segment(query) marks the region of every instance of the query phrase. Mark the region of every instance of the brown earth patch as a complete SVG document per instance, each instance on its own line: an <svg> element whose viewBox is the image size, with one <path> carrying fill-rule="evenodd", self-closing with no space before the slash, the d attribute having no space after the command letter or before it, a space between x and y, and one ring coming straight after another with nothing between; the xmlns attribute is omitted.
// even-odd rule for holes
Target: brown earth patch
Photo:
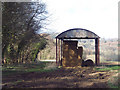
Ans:
<svg viewBox="0 0 120 90"><path fill-rule="evenodd" d="M27 73L19 75L9 76L3 76L2 83L3 88L27 88L25 87L30 88L109 88L107 84L107 81L112 77L110 76L114 75L113 70L112 72L108 71L102 72L104 71L95 71L93 67L79 67L75 68L64 68L50 72L45 72L41 73L35 72Z"/></svg>

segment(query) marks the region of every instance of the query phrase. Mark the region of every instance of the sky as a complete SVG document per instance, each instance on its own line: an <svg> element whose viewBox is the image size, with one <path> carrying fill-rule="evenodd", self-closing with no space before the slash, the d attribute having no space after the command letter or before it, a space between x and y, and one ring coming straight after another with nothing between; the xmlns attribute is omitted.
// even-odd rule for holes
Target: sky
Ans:
<svg viewBox="0 0 120 90"><path fill-rule="evenodd" d="M60 33L69 29L76 28L81 28L89 30L95 33L99 36L103 38L117 38L118 36L118 4L119 0L43 0L43 2L45 2L47 6L47 10L48 10L50 16L49 19L49 25L47 25L47 28L51 31L55 32L59 32Z"/></svg>

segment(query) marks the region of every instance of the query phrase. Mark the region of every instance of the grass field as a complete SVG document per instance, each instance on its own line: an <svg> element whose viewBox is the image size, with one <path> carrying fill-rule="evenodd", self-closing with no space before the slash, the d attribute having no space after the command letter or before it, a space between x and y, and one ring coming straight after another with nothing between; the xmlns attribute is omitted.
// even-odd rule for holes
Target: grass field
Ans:
<svg viewBox="0 0 120 90"><path fill-rule="evenodd" d="M4 65L2 68L2 74L3 76L12 75L25 73L32 72L47 72L51 71L55 69L58 69L56 68L46 68L50 65L53 65L48 62L40 62L38 63L27 64L23 64L15 65L17 64L8 65Z"/></svg>
<svg viewBox="0 0 120 90"><path fill-rule="evenodd" d="M2 75L8 75L17 74L31 72L46 72L50 71L54 69L58 69L54 66L52 69L48 66L52 66L54 65L48 62L39 62L39 63L25 64L21 64L17 65L17 64L8 65L4 65L2 68ZM117 70L118 70L119 73L120 71L120 65L100 65L102 66L99 66L103 68L95 67L96 70L101 71Z"/></svg>
<svg viewBox="0 0 120 90"><path fill-rule="evenodd" d="M13 86L22 85L19 83L23 83L28 81L32 79L32 81L37 80L43 79L43 83L44 81L44 79L49 81L54 79L54 78L51 77L55 77L59 78L60 76L63 78L65 78L67 76L68 77L71 72L71 71L67 73L66 72L67 72L67 70L63 72L64 71L61 71L57 66L56 68L56 63L45 62L41 62L37 63L27 64L23 64L15 65L17 64L9 65L4 65L2 68L2 72L3 80L5 80L4 83L5 86L7 84L9 88L9 85ZM120 72L120 65L99 65L101 66L96 66L94 67L95 71L93 74L98 72L107 72L109 73L111 71L116 71L112 73L119 74ZM120 83L117 81L120 80L120 76L119 78L116 74L116 76L109 75L111 76L109 81L106 83L108 84L110 88L118 88L119 85L120 87ZM97 78L96 74L94 77L89 77L87 80L88 80L87 84L88 82L89 84L89 79L91 78L91 80L95 78L96 76ZM73 73L71 74L78 73L78 75L79 75L81 71L79 73L79 68L78 70L76 69L77 70ZM89 70L85 72L88 73L85 77L87 78L90 75L88 75L91 70L89 71ZM45 77L43 76L48 77L49 75L49 80L48 79L48 78L42 78ZM59 72L54 72L55 70L59 70ZM82 70L86 68L84 67L82 68L80 69ZM42 82L39 82L34 85L36 85ZM41 76L43 72L43 74L45 75ZM66 73L65 77L64 76L65 72ZM58 77L57 77L57 75L61 75ZM57 79L55 79L55 82L56 82ZM51 75L53 74L55 73L55 75ZM82 80L84 80L84 76L83 78ZM81 81L79 82L83 83ZM77 78L79 79L78 76ZM73 69L72 71L74 71ZM63 77L62 75L63 73ZM60 80L62 80L61 78ZM68 80L70 79L66 79ZM100 80L102 80L101 78ZM25 85L27 85L26 83Z"/></svg>

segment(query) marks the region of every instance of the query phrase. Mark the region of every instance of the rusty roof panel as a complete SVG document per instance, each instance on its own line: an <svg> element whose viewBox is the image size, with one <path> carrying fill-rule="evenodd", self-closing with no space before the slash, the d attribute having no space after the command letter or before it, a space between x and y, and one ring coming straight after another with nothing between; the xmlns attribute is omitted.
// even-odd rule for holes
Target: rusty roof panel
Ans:
<svg viewBox="0 0 120 90"><path fill-rule="evenodd" d="M76 28L72 29L70 29L59 34L56 38L60 39L69 38L99 38L99 36L95 34L95 33L90 31L86 29Z"/></svg>

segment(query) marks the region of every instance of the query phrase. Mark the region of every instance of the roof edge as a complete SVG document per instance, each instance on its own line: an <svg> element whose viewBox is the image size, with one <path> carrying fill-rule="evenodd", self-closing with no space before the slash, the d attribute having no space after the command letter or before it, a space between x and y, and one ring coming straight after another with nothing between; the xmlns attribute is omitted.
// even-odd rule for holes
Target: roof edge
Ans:
<svg viewBox="0 0 120 90"><path fill-rule="evenodd" d="M65 31L64 31L55 37L56 38L57 38L62 34L72 30L84 30L92 33L97 36L98 36L99 39L100 37L98 35L91 31L86 29L80 28L72 28L74 29L69 29Z"/></svg>

